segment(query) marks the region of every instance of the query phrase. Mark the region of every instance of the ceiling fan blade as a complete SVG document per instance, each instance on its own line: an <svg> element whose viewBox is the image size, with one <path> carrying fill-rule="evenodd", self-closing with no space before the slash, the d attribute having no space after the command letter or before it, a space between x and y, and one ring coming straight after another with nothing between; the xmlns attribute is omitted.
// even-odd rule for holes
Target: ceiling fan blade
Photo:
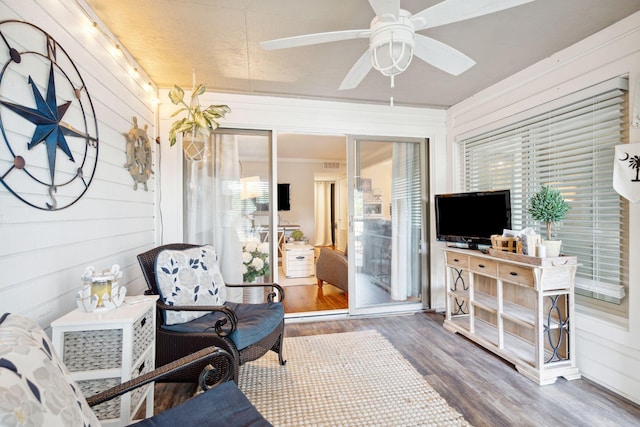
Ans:
<svg viewBox="0 0 640 427"><path fill-rule="evenodd" d="M535 0L446 0L411 16L411 20L416 31L439 26L472 18L496 12L521 5Z"/></svg>
<svg viewBox="0 0 640 427"><path fill-rule="evenodd" d="M450 74L456 76L467 70L475 65L475 61L457 50L443 43L428 37L419 34L415 34L415 40L414 55L426 62Z"/></svg>
<svg viewBox="0 0 640 427"><path fill-rule="evenodd" d="M330 32L310 34L303 35L264 41L260 43L263 49L270 50L281 49L326 43L345 40L361 38L369 38L371 32L370 29L362 29L358 30L349 30Z"/></svg>
<svg viewBox="0 0 640 427"><path fill-rule="evenodd" d="M369 2L376 15L380 17L384 15L392 15L397 18L399 16L400 6L400 0L369 0Z"/></svg>
<svg viewBox="0 0 640 427"><path fill-rule="evenodd" d="M350 70L341 84L338 90L345 90L352 89L358 86L365 77L373 67L372 65L371 56L370 50L367 50L358 60Z"/></svg>

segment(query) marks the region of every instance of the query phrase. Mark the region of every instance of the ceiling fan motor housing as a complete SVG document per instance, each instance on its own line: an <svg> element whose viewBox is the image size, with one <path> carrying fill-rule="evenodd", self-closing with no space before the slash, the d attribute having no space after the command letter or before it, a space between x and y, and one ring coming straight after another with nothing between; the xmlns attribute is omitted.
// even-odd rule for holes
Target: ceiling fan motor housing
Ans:
<svg viewBox="0 0 640 427"><path fill-rule="evenodd" d="M401 73L407 69L411 62L415 45L414 28L410 18L412 14L402 9L397 19L392 15L384 15L380 17L375 17L371 23L370 49L373 67L384 75L390 77Z"/></svg>

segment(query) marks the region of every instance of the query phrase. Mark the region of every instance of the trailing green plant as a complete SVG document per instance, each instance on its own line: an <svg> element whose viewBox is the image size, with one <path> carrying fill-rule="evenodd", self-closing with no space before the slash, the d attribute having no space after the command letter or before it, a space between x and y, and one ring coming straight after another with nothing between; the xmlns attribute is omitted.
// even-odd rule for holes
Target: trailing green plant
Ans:
<svg viewBox="0 0 640 427"><path fill-rule="evenodd" d="M551 228L552 224L563 220L570 208L569 204L564 200L559 190L543 184L541 190L532 196L530 200L530 205L528 211L534 220L541 221L546 224L546 236L547 240L551 240Z"/></svg>
<svg viewBox="0 0 640 427"><path fill-rule="evenodd" d="M186 110L188 116L175 121L172 125L169 131L169 135L170 147L176 143L177 135L184 132L191 132L208 137L212 130L216 129L219 125L216 119L222 118L232 110L226 105L211 105L204 109L199 105L198 96L206 92L206 85L200 84L192 90L190 104L187 104L184 100L185 93L183 89L176 85L170 91L168 95L172 103L176 105L183 105L183 107L174 112L171 116L172 118Z"/></svg>

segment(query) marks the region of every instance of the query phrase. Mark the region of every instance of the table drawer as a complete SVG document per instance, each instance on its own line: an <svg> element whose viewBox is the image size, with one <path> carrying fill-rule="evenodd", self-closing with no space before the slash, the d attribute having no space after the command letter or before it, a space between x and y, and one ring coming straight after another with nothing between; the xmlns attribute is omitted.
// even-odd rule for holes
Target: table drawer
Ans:
<svg viewBox="0 0 640 427"><path fill-rule="evenodd" d="M123 333L122 329L98 329L96 330L74 331L65 331L63 334L63 360L69 371L73 372L84 371L90 371L102 369L113 369L121 367L123 344Z"/></svg>
<svg viewBox="0 0 640 427"><path fill-rule="evenodd" d="M78 384L84 396L89 397L121 384L121 377L113 377L109 378L103 378L77 381ZM121 397L116 397L100 404L96 405L91 408L96 415L100 420L115 419L120 417L121 401Z"/></svg>
<svg viewBox="0 0 640 427"><path fill-rule="evenodd" d="M295 265L287 266L286 271L285 270L286 275L290 276L294 274L300 274L309 275L309 276L314 274L314 267L311 263L311 265Z"/></svg>
<svg viewBox="0 0 640 427"><path fill-rule="evenodd" d="M469 256L469 269L474 272L493 277L497 276L497 262L484 258Z"/></svg>
<svg viewBox="0 0 640 427"><path fill-rule="evenodd" d="M133 326L133 352L132 363L134 363L141 357L143 352L147 349L154 339L155 330L153 322L155 306L149 308L140 319L135 322Z"/></svg>
<svg viewBox="0 0 640 427"><path fill-rule="evenodd" d="M286 277L307 277L315 275L315 267L313 263L302 262L304 263L291 263L287 264L284 270Z"/></svg>
<svg viewBox="0 0 640 427"><path fill-rule="evenodd" d="M292 267L297 266L306 266L313 265L314 262L313 258L298 257L300 258L288 259L287 260L287 265Z"/></svg>
<svg viewBox="0 0 640 427"><path fill-rule="evenodd" d="M446 255L447 265L457 268L465 269L469 269L469 257L470 256L452 252L447 252Z"/></svg>
<svg viewBox="0 0 640 427"><path fill-rule="evenodd" d="M131 380L141 375L151 372L154 368L154 360L153 356L154 354L151 348L148 348L143 360L131 371ZM130 409L131 413L135 413L142 399L144 399L147 393L149 387L153 387L153 382L145 386L139 387L131 392Z"/></svg>
<svg viewBox="0 0 640 427"><path fill-rule="evenodd" d="M522 285L529 286L533 287L534 283L534 279L533 270L529 268L521 267L513 265L504 264L500 264L498 270L499 270L498 274L499 278L505 281Z"/></svg>
<svg viewBox="0 0 640 427"><path fill-rule="evenodd" d="M313 263L314 257L312 252L310 253L287 253L287 261L292 263L296 263L303 262Z"/></svg>
<svg viewBox="0 0 640 427"><path fill-rule="evenodd" d="M121 377L113 377L109 378L100 378L77 381L84 395L88 397L121 384L122 380ZM122 397L117 397L108 401L92 407L98 418L102 420L115 419L120 417ZM149 372L154 369L153 353L149 347L145 357L131 370L130 379L132 379ZM151 384L138 388L131 392L130 407L132 413L139 405L142 399L144 399Z"/></svg>

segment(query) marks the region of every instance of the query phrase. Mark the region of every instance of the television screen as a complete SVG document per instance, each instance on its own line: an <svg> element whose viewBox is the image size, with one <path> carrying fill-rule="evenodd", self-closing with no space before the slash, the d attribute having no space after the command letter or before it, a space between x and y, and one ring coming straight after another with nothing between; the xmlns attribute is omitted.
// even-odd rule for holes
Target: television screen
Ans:
<svg viewBox="0 0 640 427"><path fill-rule="evenodd" d="M290 184L286 183L277 183L277 192L278 196L277 205L277 211L290 211Z"/></svg>
<svg viewBox="0 0 640 427"><path fill-rule="evenodd" d="M511 229L511 215L510 190L499 190L497 191L458 193L435 195L436 228L437 240L466 244L472 247L482 244L491 245L490 237L494 234L502 234L503 229Z"/></svg>

